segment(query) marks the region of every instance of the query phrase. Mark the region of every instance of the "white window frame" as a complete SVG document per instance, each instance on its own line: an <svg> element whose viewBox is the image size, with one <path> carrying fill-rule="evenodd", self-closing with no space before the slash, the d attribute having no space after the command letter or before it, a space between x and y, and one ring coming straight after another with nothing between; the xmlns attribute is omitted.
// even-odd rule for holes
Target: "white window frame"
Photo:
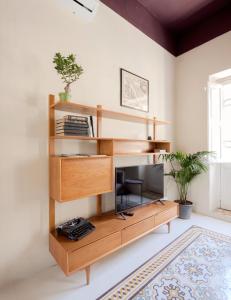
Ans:
<svg viewBox="0 0 231 300"><path fill-rule="evenodd" d="M208 123L208 135L209 139L208 143L209 147L209 150L212 151L214 150L213 145L214 147L213 140L213 130L214 126L212 112L213 107L212 106L212 100L213 102L212 95L213 89L218 89L219 93L219 115L220 113L219 121L217 125L219 126L219 153L217 153L216 160L217 162L221 162L223 161L222 150L222 145L223 141L222 136L222 128L223 124L222 119L222 107L224 99L223 91L223 87L226 85L231 84L231 77L227 77L227 78L222 79L211 82L209 82L208 87L209 92L208 95L208 116L209 114ZM230 159L226 162L231 162L231 156ZM230 100L231 102L231 98L230 98L226 100ZM231 143L231 139L229 142Z"/></svg>

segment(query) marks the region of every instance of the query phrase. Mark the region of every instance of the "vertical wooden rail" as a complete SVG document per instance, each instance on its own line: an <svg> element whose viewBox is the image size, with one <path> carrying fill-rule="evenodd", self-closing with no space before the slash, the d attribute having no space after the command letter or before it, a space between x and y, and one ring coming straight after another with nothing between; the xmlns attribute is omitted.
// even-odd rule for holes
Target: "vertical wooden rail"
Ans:
<svg viewBox="0 0 231 300"><path fill-rule="evenodd" d="M50 167L51 169L50 161L50 157L55 154L55 143L54 139L51 139L50 137L55 135L55 108L54 110L55 99L54 95L49 95L49 99L48 103L49 107L48 106L49 115L49 119L48 123L49 129L48 135L49 153L49 162L48 160L49 166L49 232L52 232L55 228L55 200L50 197L51 191L51 172Z"/></svg>
<svg viewBox="0 0 231 300"><path fill-rule="evenodd" d="M97 137L101 137L102 133L102 107L101 105L97 105L97 113L96 117L97 127ZM101 195L97 195L97 214L99 217L102 213L102 195L100 194ZM100 142L101 141L97 140L97 154L100 154Z"/></svg>
<svg viewBox="0 0 231 300"><path fill-rule="evenodd" d="M156 117L154 117L153 120L153 140L156 140Z"/></svg>
<svg viewBox="0 0 231 300"><path fill-rule="evenodd" d="M153 140L156 140L156 117L154 117L153 120ZM153 162L155 165L156 161L156 157L157 156L153 155Z"/></svg>
<svg viewBox="0 0 231 300"><path fill-rule="evenodd" d="M101 137L102 133L102 107L101 105L97 105L97 137Z"/></svg>

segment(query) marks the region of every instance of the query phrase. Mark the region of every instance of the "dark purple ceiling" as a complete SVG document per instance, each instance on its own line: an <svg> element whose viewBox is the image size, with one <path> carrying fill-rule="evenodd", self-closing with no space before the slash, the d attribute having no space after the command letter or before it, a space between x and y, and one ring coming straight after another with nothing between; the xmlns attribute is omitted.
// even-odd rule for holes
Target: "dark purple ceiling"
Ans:
<svg viewBox="0 0 231 300"><path fill-rule="evenodd" d="M231 30L231 0L100 0L105 4L115 11L127 20L174 55L177 56L218 36L230 30Z"/></svg>

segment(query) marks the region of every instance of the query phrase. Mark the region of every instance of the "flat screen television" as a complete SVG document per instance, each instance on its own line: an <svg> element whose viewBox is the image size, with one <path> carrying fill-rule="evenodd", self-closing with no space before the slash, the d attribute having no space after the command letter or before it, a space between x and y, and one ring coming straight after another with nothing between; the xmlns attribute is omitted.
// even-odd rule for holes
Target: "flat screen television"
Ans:
<svg viewBox="0 0 231 300"><path fill-rule="evenodd" d="M163 164L152 164L150 165L145 165L126 167L120 167L115 169L115 209L116 213L121 213L132 209L138 206L143 205L160 200L164 197L164 171Z"/></svg>

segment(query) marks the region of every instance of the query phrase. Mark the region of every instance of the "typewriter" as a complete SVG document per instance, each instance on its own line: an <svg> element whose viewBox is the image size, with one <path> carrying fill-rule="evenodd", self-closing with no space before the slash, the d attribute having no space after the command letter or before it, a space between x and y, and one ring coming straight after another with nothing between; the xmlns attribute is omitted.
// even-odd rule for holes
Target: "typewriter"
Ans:
<svg viewBox="0 0 231 300"><path fill-rule="evenodd" d="M80 217L81 218L75 218L62 224L58 226L56 230L59 235L65 235L68 239L77 241L78 240L82 239L82 238L90 233L95 230L95 226L85 219Z"/></svg>

